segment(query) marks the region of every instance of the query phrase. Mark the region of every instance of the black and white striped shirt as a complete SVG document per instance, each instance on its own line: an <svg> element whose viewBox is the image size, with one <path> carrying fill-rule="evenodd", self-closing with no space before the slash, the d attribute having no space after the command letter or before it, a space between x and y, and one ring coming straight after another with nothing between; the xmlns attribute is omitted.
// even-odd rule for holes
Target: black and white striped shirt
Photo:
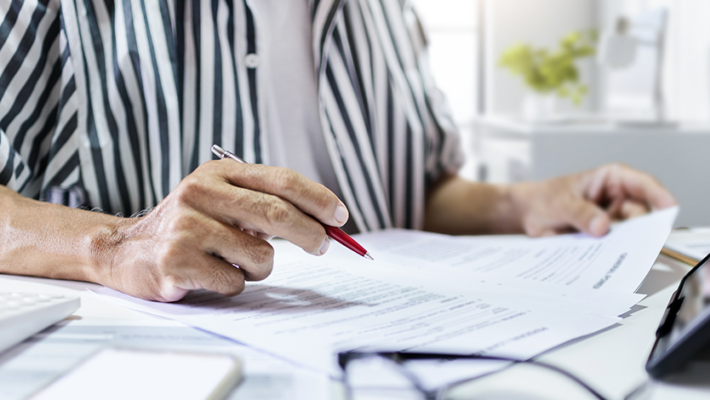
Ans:
<svg viewBox="0 0 710 400"><path fill-rule="evenodd" d="M45 198L50 188L79 188L88 195L87 206L113 213L131 214L159 203L190 171L211 158L209 149L213 142L232 149L248 162L268 163L268 140L262 129L266 105L259 97L258 67L251 62L259 52L259 31L279 28L259 25L249 4L257 0L0 0L0 183L28 197ZM405 0L310 0L313 46L323 136L343 197L358 228L363 231L394 227L421 228L426 186L445 172L455 172L463 160L458 138L441 93L435 89L426 60L425 41L416 16Z"/></svg>

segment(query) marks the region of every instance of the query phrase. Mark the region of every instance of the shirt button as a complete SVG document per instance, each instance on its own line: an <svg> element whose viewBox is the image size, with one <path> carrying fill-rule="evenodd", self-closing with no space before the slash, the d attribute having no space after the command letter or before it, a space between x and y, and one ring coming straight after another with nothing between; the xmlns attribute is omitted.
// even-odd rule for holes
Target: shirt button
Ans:
<svg viewBox="0 0 710 400"><path fill-rule="evenodd" d="M260 56L254 53L249 53L251 54L247 54L244 61L247 68L256 68L258 67L260 63Z"/></svg>

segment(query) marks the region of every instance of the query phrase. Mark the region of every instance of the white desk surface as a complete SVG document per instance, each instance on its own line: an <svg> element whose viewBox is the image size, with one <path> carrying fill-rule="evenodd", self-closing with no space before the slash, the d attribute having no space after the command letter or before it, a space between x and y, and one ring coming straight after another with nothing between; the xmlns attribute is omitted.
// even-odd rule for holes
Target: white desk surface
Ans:
<svg viewBox="0 0 710 400"><path fill-rule="evenodd" d="M636 388L648 381L644 366L654 340L654 333L669 299L679 280L690 267L661 255L638 292L650 295L637 306L638 310L618 325L590 337L573 342L542 355L538 359L573 372L610 399L623 399ZM454 391L454 398L533 400L541 399L586 399L592 397L565 378L539 368L528 366L516 366L500 373L477 380ZM672 379L672 383L651 384L647 390L632 399L705 399L710 397L710 361L704 364L699 362L694 364L691 371ZM97 285L78 282L0 275L0 291L21 291L51 293L76 293ZM100 324L102 320L141 321L152 317L125 309L84 293L81 308L69 318L80 318ZM334 387L334 398L342 398L342 392Z"/></svg>

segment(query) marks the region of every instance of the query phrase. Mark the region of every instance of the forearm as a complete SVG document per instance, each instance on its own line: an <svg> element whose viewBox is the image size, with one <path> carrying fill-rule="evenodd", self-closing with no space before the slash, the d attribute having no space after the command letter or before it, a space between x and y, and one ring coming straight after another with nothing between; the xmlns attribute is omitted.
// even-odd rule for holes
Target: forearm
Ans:
<svg viewBox="0 0 710 400"><path fill-rule="evenodd" d="M468 181L458 176L450 176L442 179L428 191L425 219L425 230L434 232L450 234L485 234L522 233L523 231L519 209L516 204L517 191L515 187L510 185L495 185Z"/></svg>
<svg viewBox="0 0 710 400"><path fill-rule="evenodd" d="M120 238L116 237L122 218L41 202L26 198L3 186L0 186L0 273L27 275L61 279L79 280L100 283L104 280L110 260L110 250Z"/></svg>

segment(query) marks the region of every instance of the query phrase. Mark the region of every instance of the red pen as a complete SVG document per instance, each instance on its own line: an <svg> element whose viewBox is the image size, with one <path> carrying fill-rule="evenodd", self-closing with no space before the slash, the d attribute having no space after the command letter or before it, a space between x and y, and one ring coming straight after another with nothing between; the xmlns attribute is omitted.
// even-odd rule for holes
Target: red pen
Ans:
<svg viewBox="0 0 710 400"><path fill-rule="evenodd" d="M326 231L327 235L337 242L341 244L364 258L375 261L374 259L365 249L346 233L339 228L323 224L322 224ZM246 163L246 162L231 152L223 149L216 144L211 147L212 152L221 159L227 157L241 163Z"/></svg>

